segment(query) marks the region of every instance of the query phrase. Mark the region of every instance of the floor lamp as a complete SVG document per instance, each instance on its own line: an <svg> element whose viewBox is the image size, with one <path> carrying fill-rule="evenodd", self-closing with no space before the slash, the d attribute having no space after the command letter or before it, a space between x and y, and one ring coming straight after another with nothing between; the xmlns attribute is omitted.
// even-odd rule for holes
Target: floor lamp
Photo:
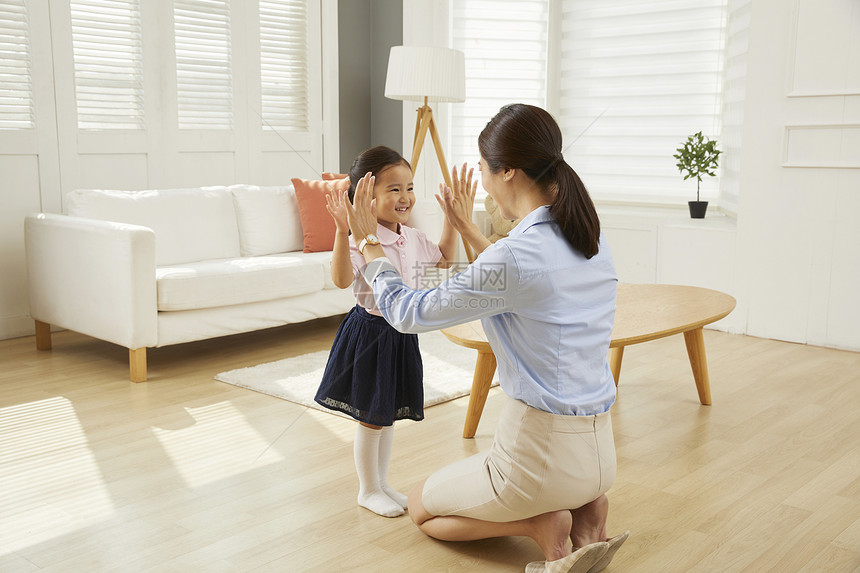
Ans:
<svg viewBox="0 0 860 573"><path fill-rule="evenodd" d="M386 79L385 96L391 99L423 102L423 106L418 108L413 143L413 149L410 163L414 174L428 131L431 137L446 185L452 186L451 176L446 163L443 150L429 102L465 102L465 66L463 53L457 50L447 48L418 46L395 46L391 48ZM463 238L463 243L469 262L474 261L474 255L469 244Z"/></svg>

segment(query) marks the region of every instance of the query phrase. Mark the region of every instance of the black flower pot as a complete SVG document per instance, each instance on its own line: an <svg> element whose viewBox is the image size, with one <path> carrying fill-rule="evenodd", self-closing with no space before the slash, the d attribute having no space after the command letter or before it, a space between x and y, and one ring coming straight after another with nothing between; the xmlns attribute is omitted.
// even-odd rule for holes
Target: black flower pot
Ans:
<svg viewBox="0 0 860 573"><path fill-rule="evenodd" d="M708 201L689 201L688 204L691 218L697 219L701 219L705 218L705 216L708 204Z"/></svg>

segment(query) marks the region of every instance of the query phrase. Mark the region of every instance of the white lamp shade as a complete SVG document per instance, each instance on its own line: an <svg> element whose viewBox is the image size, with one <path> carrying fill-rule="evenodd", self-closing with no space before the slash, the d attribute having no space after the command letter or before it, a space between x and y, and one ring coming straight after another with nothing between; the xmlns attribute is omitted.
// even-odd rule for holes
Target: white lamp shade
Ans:
<svg viewBox="0 0 860 573"><path fill-rule="evenodd" d="M442 47L406 46L395 46L391 48L386 79L385 96L392 99L423 101L426 96L429 101L448 102L465 102L465 70L464 55L461 51Z"/></svg>

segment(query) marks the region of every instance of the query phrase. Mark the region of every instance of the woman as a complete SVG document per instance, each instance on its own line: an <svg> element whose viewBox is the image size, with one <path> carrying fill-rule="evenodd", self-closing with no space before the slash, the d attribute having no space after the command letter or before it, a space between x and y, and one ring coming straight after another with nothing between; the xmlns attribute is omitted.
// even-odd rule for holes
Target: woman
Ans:
<svg viewBox="0 0 860 573"><path fill-rule="evenodd" d="M418 291L406 287L378 245L367 244L362 252L368 265L364 272L384 318L400 331L419 333L480 319L497 359L500 383L506 399L491 449L438 470L413 491L408 502L410 516L424 533L440 540L461 541L522 534L537 541L547 561L528 564L527 571L597 572L604 569L628 534L607 540L605 527L609 504L605 494L615 479L616 462L609 410L615 399L615 385L606 359L613 325L617 279L608 245L602 236L595 208L582 182L562 157L562 137L558 125L544 109L517 103L502 109L486 126L479 138L481 182L508 219L523 219L505 238L491 245L470 218L475 188L464 166L459 176L454 169L453 189L443 188L437 199L451 223L480 255L466 270L432 290ZM373 178L370 173L359 182L354 205L348 205L350 227L357 240L372 234L376 227L371 204Z"/></svg>

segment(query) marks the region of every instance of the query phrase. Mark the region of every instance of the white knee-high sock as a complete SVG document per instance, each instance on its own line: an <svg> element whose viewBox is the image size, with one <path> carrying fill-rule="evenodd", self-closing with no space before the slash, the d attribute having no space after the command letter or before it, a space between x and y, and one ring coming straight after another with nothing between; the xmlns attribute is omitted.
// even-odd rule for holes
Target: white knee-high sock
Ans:
<svg viewBox="0 0 860 573"><path fill-rule="evenodd" d="M359 424L355 437L354 446L354 455L356 468L360 483L358 499L358 504L380 515L388 517L395 517L404 514L404 508L387 496L381 487L379 476L379 449L382 430L370 428Z"/></svg>
<svg viewBox="0 0 860 573"><path fill-rule="evenodd" d="M378 471L381 489L393 500L406 510L407 507L407 497L390 486L387 481L387 475L393 447L394 429L393 425L381 428L381 435L379 444L378 467Z"/></svg>

